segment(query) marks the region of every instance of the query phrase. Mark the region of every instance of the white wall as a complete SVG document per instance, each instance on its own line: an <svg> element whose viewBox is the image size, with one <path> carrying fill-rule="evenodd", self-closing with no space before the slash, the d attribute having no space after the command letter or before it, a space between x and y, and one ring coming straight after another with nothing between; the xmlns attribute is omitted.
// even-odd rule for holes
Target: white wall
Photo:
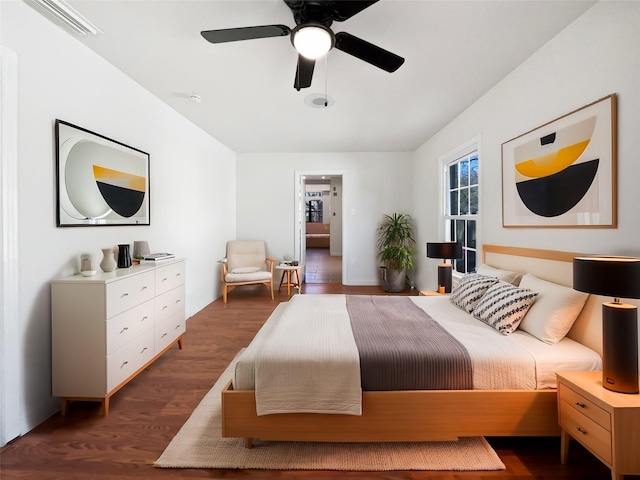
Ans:
<svg viewBox="0 0 640 480"><path fill-rule="evenodd" d="M295 171L313 172L340 171L343 176L343 282L348 285L375 285L380 284L379 263L376 258L375 237L377 225L385 213L402 212L411 213L411 153L259 153L255 154L238 154L237 165L237 239L261 238L266 240L269 255L279 259L294 252L295 192ZM256 201L262 198L269 198L269 202Z"/></svg>
<svg viewBox="0 0 640 480"><path fill-rule="evenodd" d="M186 307L189 317L220 295L218 261L226 240L235 236L236 223L235 200L235 154L171 109L121 72L85 47L70 34L50 22L23 2L2 2L2 45L17 54L18 72L18 161L19 295L17 299L17 317L2 321L20 324L19 353L15 361L13 382L20 385L20 391L3 393L21 397L19 410L9 413L20 421L6 435L7 440L27 431L56 411L60 405L50 396L51 385L50 280L58 276L78 273L80 253L92 253L94 267L101 261L101 248L146 239L152 250L170 251L187 258ZM54 121L57 117L150 153L151 226L56 228L56 187L54 141Z"/></svg>
<svg viewBox="0 0 640 480"><path fill-rule="evenodd" d="M343 204L342 200L343 196L343 192L342 177L333 177L331 180L330 193L329 191L331 209L330 216L328 220L330 224L330 254L333 256L342 256L343 228Z"/></svg>
<svg viewBox="0 0 640 480"><path fill-rule="evenodd" d="M419 228L419 244L439 237L439 209L432 208L434 204L440 205L440 167L438 158L481 133L481 242L488 243L592 253L640 255L640 216L637 209L640 204L640 163L637 142L640 117L640 2L622 2L606 1L598 3L553 39L418 150L414 153L414 201ZM618 93L618 229L562 229L502 228L501 167L501 143L612 93ZM436 283L436 265L418 255L418 288L434 290Z"/></svg>

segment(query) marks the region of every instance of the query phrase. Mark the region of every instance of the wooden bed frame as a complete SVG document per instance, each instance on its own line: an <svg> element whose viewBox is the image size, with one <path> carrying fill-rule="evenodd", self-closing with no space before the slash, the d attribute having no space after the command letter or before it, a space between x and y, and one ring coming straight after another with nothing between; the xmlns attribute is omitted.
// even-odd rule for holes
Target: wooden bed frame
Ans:
<svg viewBox="0 0 640 480"><path fill-rule="evenodd" d="M560 434L557 413L557 397L555 389L537 390L446 390L363 392L363 412L361 416L296 413L257 416L254 391L235 391L230 381L222 393L222 436L245 438L247 447L251 447L252 439L299 441L346 442L454 440L464 436L556 436ZM482 262L498 268L531 273L543 279L568 286L572 285L572 260L578 253L488 245L483 245ZM601 354L600 299L596 297L589 299L568 336Z"/></svg>

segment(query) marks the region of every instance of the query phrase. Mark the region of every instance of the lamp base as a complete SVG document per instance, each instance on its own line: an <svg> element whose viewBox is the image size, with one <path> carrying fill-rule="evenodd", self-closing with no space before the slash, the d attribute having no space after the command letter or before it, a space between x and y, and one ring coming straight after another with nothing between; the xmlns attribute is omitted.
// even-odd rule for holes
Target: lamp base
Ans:
<svg viewBox="0 0 640 480"><path fill-rule="evenodd" d="M637 309L635 305L608 302L603 304L602 310L603 326L603 387L615 392L633 394L639 393L638 363L638 340Z"/></svg>
<svg viewBox="0 0 640 480"><path fill-rule="evenodd" d="M443 263L438 265L438 291L440 291L440 287L444 287L444 293L450 293L452 288L452 264Z"/></svg>

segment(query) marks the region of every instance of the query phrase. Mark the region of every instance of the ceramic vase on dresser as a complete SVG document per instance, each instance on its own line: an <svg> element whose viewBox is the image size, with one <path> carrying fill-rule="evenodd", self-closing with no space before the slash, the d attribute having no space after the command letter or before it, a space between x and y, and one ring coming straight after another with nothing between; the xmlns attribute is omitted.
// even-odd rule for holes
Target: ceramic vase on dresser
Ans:
<svg viewBox="0 0 640 480"><path fill-rule="evenodd" d="M116 269L117 265L114 254L113 248L103 248L102 250L103 254L103 258L100 264L100 267L103 272L112 272Z"/></svg>

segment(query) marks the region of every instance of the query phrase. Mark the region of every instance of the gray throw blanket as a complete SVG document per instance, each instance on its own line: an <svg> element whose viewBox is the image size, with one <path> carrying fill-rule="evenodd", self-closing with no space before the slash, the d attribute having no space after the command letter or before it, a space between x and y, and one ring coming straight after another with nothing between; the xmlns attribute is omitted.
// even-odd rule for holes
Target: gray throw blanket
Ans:
<svg viewBox="0 0 640 480"><path fill-rule="evenodd" d="M355 340L360 356L361 384L363 391L473 389L473 375L471 359L465 347L410 299L406 297L347 296L346 303Z"/></svg>

